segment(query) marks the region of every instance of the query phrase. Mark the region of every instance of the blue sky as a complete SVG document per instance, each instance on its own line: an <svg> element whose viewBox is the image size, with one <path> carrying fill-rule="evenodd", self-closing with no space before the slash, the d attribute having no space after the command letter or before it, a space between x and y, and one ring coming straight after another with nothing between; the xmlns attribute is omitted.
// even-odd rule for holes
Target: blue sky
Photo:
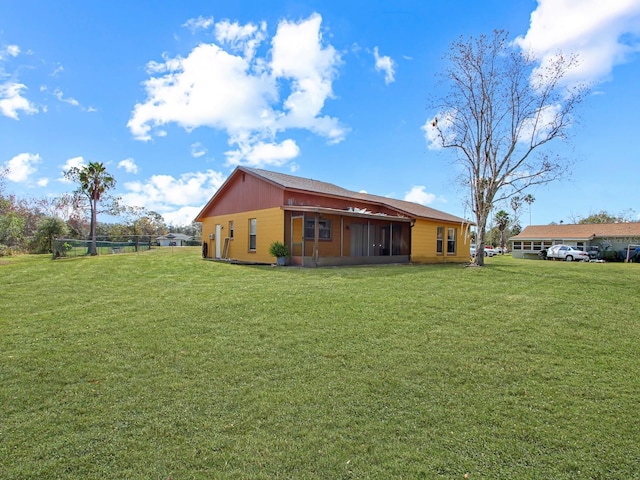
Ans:
<svg viewBox="0 0 640 480"><path fill-rule="evenodd" d="M237 165L248 165L330 182L353 190L415 201L456 215L472 218L457 182L452 152L435 149L422 128L436 113L427 109L430 98L443 92L437 76L450 43L460 36L478 35L502 28L541 58L558 51L579 53L582 64L573 76L594 85L593 92L581 107L568 144L559 142L551 148L572 162L572 177L531 191L537 201L521 215L522 225L565 221L602 210L617 214L632 210L638 215L640 76L640 0L434 1L198 1L0 1L0 165L10 169L4 187L20 197L40 197L73 191L73 186L61 180L63 170L92 161L104 162L117 180L117 193L128 203L160 212L170 224L188 224Z"/></svg>

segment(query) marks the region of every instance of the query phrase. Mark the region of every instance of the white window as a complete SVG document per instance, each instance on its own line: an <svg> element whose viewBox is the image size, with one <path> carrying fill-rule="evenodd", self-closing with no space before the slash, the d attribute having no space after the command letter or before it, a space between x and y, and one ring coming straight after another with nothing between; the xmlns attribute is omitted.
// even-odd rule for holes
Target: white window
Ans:
<svg viewBox="0 0 640 480"><path fill-rule="evenodd" d="M454 228L448 228L447 231L447 253L450 254L455 254L456 250L456 229Z"/></svg>
<svg viewBox="0 0 640 480"><path fill-rule="evenodd" d="M256 236L257 226L257 219L253 218L249 220L249 250L251 251L255 251L256 249L256 242L257 234Z"/></svg>

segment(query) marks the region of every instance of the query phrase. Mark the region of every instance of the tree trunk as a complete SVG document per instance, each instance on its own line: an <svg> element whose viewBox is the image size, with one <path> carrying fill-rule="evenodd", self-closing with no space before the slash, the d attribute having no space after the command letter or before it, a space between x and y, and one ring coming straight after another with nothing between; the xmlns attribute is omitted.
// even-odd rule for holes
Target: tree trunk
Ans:
<svg viewBox="0 0 640 480"><path fill-rule="evenodd" d="M91 229L90 227L91 233L91 238L90 255L94 256L97 255L96 233L97 213L97 202L95 199L91 199Z"/></svg>

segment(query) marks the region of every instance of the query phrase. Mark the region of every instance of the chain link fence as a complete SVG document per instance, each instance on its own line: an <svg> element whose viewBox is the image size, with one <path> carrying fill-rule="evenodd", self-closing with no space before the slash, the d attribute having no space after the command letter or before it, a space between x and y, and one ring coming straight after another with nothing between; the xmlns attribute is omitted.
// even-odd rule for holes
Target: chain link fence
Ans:
<svg viewBox="0 0 640 480"><path fill-rule="evenodd" d="M154 237L141 235L133 235L115 238L109 237L96 237L96 247L98 255L105 255L125 253L134 253L151 250L152 244L156 243ZM52 244L52 259L62 258L86 256L91 254L91 239L54 238Z"/></svg>

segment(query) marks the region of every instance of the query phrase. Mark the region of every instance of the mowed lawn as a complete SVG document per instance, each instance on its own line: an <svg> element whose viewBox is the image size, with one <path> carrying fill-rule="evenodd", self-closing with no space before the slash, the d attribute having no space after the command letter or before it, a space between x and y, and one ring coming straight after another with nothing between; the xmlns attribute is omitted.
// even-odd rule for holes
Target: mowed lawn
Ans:
<svg viewBox="0 0 640 480"><path fill-rule="evenodd" d="M2 479L333 479L367 478L524 479L640 479L640 265L524 261L505 256L488 259L484 269L456 265L359 267L308 269L229 265L201 260L198 248L166 248L144 253L57 260L39 256L0 259L0 471Z"/></svg>

